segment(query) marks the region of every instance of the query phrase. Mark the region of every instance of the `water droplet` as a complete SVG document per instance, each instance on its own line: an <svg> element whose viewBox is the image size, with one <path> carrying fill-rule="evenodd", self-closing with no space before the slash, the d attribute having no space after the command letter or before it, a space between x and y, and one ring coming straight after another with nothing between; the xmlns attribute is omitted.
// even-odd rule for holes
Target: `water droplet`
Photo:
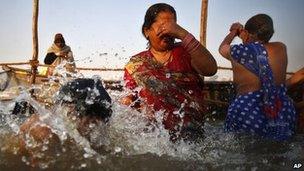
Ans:
<svg viewBox="0 0 304 171"><path fill-rule="evenodd" d="M122 151L121 147L115 147L114 151L115 149L115 153L120 153Z"/></svg>
<svg viewBox="0 0 304 171"><path fill-rule="evenodd" d="M189 90L188 92L190 95L193 94L193 90Z"/></svg>
<svg viewBox="0 0 304 171"><path fill-rule="evenodd" d="M87 153L86 152L83 156L85 157L83 158L87 158L92 157L92 155Z"/></svg>
<svg viewBox="0 0 304 171"><path fill-rule="evenodd" d="M84 163L82 164L81 165L82 169L83 168L87 167L87 165L88 164Z"/></svg>
<svg viewBox="0 0 304 171"><path fill-rule="evenodd" d="M48 146L44 145L42 148L42 151L44 151L48 150Z"/></svg>
<svg viewBox="0 0 304 171"><path fill-rule="evenodd" d="M94 128L96 125L92 123L90 123L89 126L89 128Z"/></svg>
<svg viewBox="0 0 304 171"><path fill-rule="evenodd" d="M23 155L21 160L24 162L27 162L27 160L25 156L24 157Z"/></svg>

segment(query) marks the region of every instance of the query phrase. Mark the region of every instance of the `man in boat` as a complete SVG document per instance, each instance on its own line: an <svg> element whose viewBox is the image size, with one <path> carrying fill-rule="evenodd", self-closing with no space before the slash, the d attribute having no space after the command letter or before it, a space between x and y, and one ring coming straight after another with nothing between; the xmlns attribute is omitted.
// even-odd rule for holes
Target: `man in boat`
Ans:
<svg viewBox="0 0 304 171"><path fill-rule="evenodd" d="M51 66L48 69L48 75L52 75L55 67L64 62L66 62L66 64L65 66L67 71L72 72L76 71L75 70L75 63L74 61L73 54L70 47L66 45L65 40L62 34L60 33L58 33L55 35L54 42L50 48L48 49L47 54L44 60L44 63Z"/></svg>
<svg viewBox="0 0 304 171"><path fill-rule="evenodd" d="M275 140L285 140L290 138L295 132L296 114L295 109L291 100L286 94L287 89L285 85L287 62L287 57L286 46L280 42L269 42L274 32L272 19L267 14L258 14L249 19L245 24L245 28L239 23L234 23L230 28L230 32L223 41L219 47L219 51L222 56L231 61L233 70L233 79L237 86L237 97L231 103L229 107L225 123L225 129L228 131L257 135ZM230 45L233 39L238 36L242 39L243 44L235 45Z"/></svg>
<svg viewBox="0 0 304 171"><path fill-rule="evenodd" d="M81 146L85 146L87 141L88 147L97 150L102 150L103 146L100 142L94 143L94 138L91 137L91 133L94 131L102 134L107 125L107 124L112 113L111 106L111 99L110 97L104 88L100 80L88 79L75 79L60 88L59 93L56 98L56 104L54 105L52 113L48 114L42 113L37 113L32 115L20 126L20 130L17 138L19 153L22 155L28 156L33 166L35 166L48 158L55 157L56 153L62 153L62 145L67 142L80 145ZM67 139L61 140L64 132L68 133ZM35 156L43 153L44 155L42 159ZM105 137L105 135L99 135L101 137ZM77 142L80 138L82 142ZM103 128L101 131L98 129Z"/></svg>
<svg viewBox="0 0 304 171"><path fill-rule="evenodd" d="M286 82L286 84L290 92L293 92L297 94L299 97L298 101L295 101L295 106L297 111L299 115L298 123L298 127L297 131L300 133L304 133L304 67L293 74ZM290 93L292 94L294 93ZM298 94L299 93L301 94Z"/></svg>

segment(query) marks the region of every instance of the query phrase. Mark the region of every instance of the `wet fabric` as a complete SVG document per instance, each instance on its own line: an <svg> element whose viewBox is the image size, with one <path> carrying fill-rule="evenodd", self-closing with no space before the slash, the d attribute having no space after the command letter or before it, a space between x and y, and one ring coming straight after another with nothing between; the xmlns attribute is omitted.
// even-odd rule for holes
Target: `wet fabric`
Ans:
<svg viewBox="0 0 304 171"><path fill-rule="evenodd" d="M261 89L254 92L250 92L246 94L240 95L230 104L224 127L229 131L244 132L255 134L277 140L283 140L287 139L293 135L295 130L296 115L294 106L291 100L286 94L287 90L285 84L275 85L274 82L273 74L268 62L268 55L266 49L262 44L255 42L255 43L235 45L231 46L231 55L233 59L244 66L250 71L259 77L261 84Z"/></svg>
<svg viewBox="0 0 304 171"><path fill-rule="evenodd" d="M133 90L138 90L135 88L140 87L139 96L145 99L148 105L155 111L165 110L165 113L163 122L166 129L173 130L177 130L181 127L202 127L205 109L203 102L203 97L202 86L199 75L196 72L191 65L191 56L186 52L182 46L176 45L172 51L172 60L165 65L158 63L149 50L140 53L132 57L127 65L126 64L124 78L126 83L126 87Z"/></svg>

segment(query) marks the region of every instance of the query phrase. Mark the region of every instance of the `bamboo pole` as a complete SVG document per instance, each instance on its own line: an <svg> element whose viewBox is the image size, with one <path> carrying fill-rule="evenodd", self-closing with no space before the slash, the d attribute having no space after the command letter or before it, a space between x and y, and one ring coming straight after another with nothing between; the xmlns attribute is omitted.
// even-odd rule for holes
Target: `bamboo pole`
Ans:
<svg viewBox="0 0 304 171"><path fill-rule="evenodd" d="M221 70L232 70L232 68L226 67L224 67L218 66L218 69Z"/></svg>
<svg viewBox="0 0 304 171"><path fill-rule="evenodd" d="M201 20L200 35L200 43L204 46L206 47L206 38L207 22L208 6L208 0L202 0L201 11Z"/></svg>
<svg viewBox="0 0 304 171"><path fill-rule="evenodd" d="M30 60L31 68L31 75L30 82L31 84L35 84L35 81L37 72L37 68L39 63L38 58L38 20L39 4L39 0L33 0L33 9L32 26L32 31L33 49L33 53L32 60Z"/></svg>
<svg viewBox="0 0 304 171"><path fill-rule="evenodd" d="M14 63L0 63L1 67L3 65L25 65L30 63L28 62L16 62Z"/></svg>

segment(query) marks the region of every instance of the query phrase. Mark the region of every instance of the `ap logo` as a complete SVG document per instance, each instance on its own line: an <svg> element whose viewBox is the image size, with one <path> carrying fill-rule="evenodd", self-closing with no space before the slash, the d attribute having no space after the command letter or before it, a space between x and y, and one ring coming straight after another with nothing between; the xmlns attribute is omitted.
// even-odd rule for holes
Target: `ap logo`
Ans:
<svg viewBox="0 0 304 171"><path fill-rule="evenodd" d="M302 166L302 164L300 163L296 163L298 164L294 164L293 168L296 169L300 169Z"/></svg>

